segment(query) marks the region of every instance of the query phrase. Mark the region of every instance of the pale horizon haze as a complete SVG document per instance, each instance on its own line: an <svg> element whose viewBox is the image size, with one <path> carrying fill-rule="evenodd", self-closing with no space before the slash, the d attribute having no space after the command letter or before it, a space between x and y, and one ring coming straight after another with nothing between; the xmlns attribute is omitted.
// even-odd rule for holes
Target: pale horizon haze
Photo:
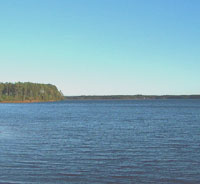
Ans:
<svg viewBox="0 0 200 184"><path fill-rule="evenodd" d="M56 85L66 96L85 95L133 95L137 94L152 95L163 95L200 94L199 74L200 66L200 1L196 0L82 0L12 0L6 1L0 0L0 82L25 82L50 83Z"/></svg>

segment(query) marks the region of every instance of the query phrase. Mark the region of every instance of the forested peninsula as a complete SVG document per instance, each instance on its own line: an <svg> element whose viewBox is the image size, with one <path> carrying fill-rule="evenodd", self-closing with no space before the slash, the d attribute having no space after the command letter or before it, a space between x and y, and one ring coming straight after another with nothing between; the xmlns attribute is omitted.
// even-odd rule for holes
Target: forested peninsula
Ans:
<svg viewBox="0 0 200 184"><path fill-rule="evenodd" d="M56 86L51 84L43 84L27 82L21 83L23 82L18 82L16 83L0 83L0 102L3 103L21 103L40 102L57 101L65 99L61 91L58 91L58 90Z"/></svg>

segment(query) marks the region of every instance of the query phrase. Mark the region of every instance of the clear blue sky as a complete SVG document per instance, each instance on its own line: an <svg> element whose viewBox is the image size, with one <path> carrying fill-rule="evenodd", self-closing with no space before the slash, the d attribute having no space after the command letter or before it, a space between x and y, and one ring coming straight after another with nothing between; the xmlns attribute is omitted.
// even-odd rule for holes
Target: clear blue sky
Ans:
<svg viewBox="0 0 200 184"><path fill-rule="evenodd" d="M50 83L57 85L62 90L65 95L91 95L128 94L200 94L200 0L6 0L0 0L0 82L8 81L12 82L23 81Z"/></svg>

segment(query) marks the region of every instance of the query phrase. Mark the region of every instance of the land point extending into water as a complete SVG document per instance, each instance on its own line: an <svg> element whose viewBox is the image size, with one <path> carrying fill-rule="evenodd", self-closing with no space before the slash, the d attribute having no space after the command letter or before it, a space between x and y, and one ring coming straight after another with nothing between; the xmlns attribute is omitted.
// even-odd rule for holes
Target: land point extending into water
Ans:
<svg viewBox="0 0 200 184"><path fill-rule="evenodd" d="M61 91L59 91L55 85L49 84L43 84L27 82L21 83L23 82L19 82L15 83L0 83L0 103L26 103L43 102L47 102L64 100L64 97Z"/></svg>

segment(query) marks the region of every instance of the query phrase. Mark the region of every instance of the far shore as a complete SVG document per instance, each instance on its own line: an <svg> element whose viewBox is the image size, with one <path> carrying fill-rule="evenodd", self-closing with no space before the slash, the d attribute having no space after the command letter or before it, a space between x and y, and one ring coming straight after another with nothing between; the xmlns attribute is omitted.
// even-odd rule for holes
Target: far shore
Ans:
<svg viewBox="0 0 200 184"><path fill-rule="evenodd" d="M65 100L157 100L161 99L165 100L172 99L200 99L200 95L111 95L91 96L86 96L82 95L84 96L65 96Z"/></svg>
<svg viewBox="0 0 200 184"><path fill-rule="evenodd" d="M187 99L200 99L200 95L159 95L161 96L157 95L113 95L91 96L86 96L82 95L84 96L64 96L66 97L62 100L46 100L48 101L42 100L20 100L0 101L0 103L33 103L50 102L62 101L75 100L166 100Z"/></svg>

